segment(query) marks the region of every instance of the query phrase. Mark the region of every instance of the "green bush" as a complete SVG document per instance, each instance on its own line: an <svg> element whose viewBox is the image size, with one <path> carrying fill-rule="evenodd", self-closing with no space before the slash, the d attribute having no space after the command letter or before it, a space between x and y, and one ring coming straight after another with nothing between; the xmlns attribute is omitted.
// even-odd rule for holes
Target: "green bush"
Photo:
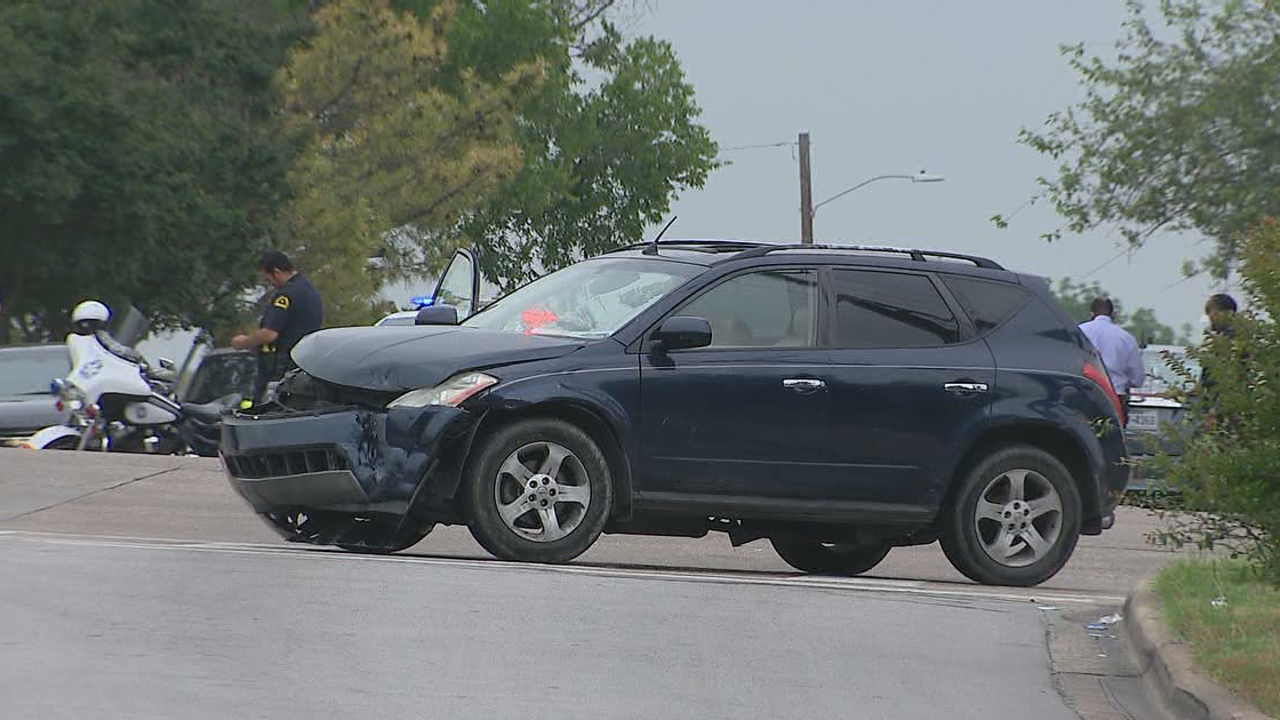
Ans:
<svg viewBox="0 0 1280 720"><path fill-rule="evenodd" d="M1188 356L1198 360L1207 377L1186 399L1195 428L1181 456L1157 458L1155 462L1169 487L1178 489L1182 508L1194 508L1195 512L1165 510L1165 527L1155 539L1173 546L1195 545L1205 549L1226 548L1234 556L1247 558L1265 580L1280 587L1280 324L1280 221L1266 220L1253 229L1243 244L1241 272L1249 309L1229 319L1226 332L1210 333L1200 347L1189 350ZM1170 365L1188 380L1198 380L1184 364L1169 358Z"/></svg>

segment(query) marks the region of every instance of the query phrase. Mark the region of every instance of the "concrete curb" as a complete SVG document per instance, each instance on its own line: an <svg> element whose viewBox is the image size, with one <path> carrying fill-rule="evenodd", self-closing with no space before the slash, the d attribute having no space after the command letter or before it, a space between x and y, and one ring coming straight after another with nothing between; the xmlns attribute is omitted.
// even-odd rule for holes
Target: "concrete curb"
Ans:
<svg viewBox="0 0 1280 720"><path fill-rule="evenodd" d="M1139 584L1128 596L1125 605L1124 630L1142 675L1166 709L1182 720L1272 720L1253 705L1233 694L1215 682L1197 667L1186 644L1175 637L1163 620L1158 599L1154 593L1152 580L1148 579Z"/></svg>

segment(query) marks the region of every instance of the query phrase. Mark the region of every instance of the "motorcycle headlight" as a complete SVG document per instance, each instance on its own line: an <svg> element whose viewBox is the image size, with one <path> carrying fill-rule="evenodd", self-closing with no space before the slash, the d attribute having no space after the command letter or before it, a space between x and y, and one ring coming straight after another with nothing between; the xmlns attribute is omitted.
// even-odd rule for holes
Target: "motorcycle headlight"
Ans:
<svg viewBox="0 0 1280 720"><path fill-rule="evenodd" d="M470 372L454 376L437 386L410 391L388 403L387 408L403 407L410 408L420 408L432 406L441 406L456 407L469 398L483 390L498 383L497 379L484 373Z"/></svg>

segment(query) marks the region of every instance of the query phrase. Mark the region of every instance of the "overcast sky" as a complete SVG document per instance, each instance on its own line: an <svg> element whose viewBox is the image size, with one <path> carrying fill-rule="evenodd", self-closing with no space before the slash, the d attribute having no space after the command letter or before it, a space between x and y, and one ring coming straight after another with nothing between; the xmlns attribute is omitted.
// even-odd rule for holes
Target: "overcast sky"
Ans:
<svg viewBox="0 0 1280 720"><path fill-rule="evenodd" d="M992 257L1008 267L1041 275L1098 281L1129 307L1151 306L1167 324L1198 323L1210 282L1199 278L1179 283L1182 262L1203 252L1193 238L1162 237L1130 258L1122 254L1117 235L1106 230L1049 244L1038 237L1061 223L1046 202L1022 210L1005 231L995 228L989 217L1014 211L1036 192L1035 178L1052 173L1051 161L1016 142L1020 127L1038 127L1047 115L1083 97L1076 78L1056 49L1062 43L1086 42L1091 49L1107 53L1121 33L1125 5L1119 0L1076 0L1070 3L1033 0L982 0L970 3L887 0L650 0L648 9L626 25L629 35L652 34L672 41L704 111L703 120L732 164L713 173L704 189L687 191L672 209L679 217L668 236L796 240L799 236L798 162L792 147L727 151L738 146L794 141L800 130L811 132L815 203L874 175L928 171L946 176L942 184L918 184L897 180L879 181L818 210L814 224L817 241L870 241L976 253Z"/></svg>

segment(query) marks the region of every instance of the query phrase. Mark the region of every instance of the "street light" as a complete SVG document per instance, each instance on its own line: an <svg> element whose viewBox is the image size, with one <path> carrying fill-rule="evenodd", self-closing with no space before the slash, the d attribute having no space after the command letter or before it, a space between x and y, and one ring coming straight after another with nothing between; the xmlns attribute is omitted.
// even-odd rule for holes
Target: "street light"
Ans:
<svg viewBox="0 0 1280 720"><path fill-rule="evenodd" d="M802 208L802 244L813 244L812 227L813 218L818 208L853 192L867 185L881 180L894 179L902 179L909 180L913 183L931 183L942 182L946 179L941 175L928 173L922 170L921 172L913 175L900 174L892 174L876 176L863 181L839 193L808 208ZM802 192L802 200L804 202L806 193Z"/></svg>
<svg viewBox="0 0 1280 720"><path fill-rule="evenodd" d="M913 175L895 174L875 176L855 185L815 205L809 210L809 214L812 219L818 208L874 182L889 179L904 179L909 180L913 183L935 183L945 181L945 177L941 175L928 173L922 170L921 172Z"/></svg>
<svg viewBox="0 0 1280 720"><path fill-rule="evenodd" d="M891 174L872 177L837 194L815 205L812 204L810 154L810 136L808 132L801 132L798 137L800 186L801 243L805 245L813 245L813 220L816 209L876 181L888 179L906 179L916 183L926 183L941 182L945 180L944 176L928 173L923 170L919 173L914 175Z"/></svg>

